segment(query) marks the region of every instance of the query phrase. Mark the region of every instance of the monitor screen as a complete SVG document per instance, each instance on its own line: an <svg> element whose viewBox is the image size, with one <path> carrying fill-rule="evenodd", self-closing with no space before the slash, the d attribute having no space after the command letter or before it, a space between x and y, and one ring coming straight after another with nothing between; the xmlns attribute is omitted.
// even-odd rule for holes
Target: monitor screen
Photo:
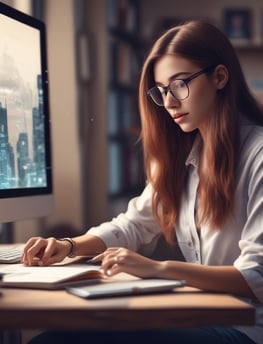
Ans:
<svg viewBox="0 0 263 344"><path fill-rule="evenodd" d="M48 77L46 51L46 35L44 23L39 20L0 3L0 34L1 38L0 51L0 223L8 222L49 215L52 210L52 176L50 130L48 95Z"/></svg>

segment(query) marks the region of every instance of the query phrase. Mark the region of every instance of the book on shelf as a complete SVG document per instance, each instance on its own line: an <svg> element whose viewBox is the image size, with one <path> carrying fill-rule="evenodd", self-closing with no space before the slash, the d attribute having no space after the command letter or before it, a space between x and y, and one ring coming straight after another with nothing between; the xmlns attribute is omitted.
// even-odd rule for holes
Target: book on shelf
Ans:
<svg viewBox="0 0 263 344"><path fill-rule="evenodd" d="M113 141L109 143L109 193L114 194L114 193L118 193L122 191L123 184L122 179L122 167L123 163L122 148L121 144Z"/></svg>
<svg viewBox="0 0 263 344"><path fill-rule="evenodd" d="M129 92L124 91L126 90L110 90L108 98L108 134L113 136L122 134L127 136L128 139L130 135L131 136L135 136L131 129L136 126L136 121L134 112L133 107L134 107L133 102L133 95Z"/></svg>
<svg viewBox="0 0 263 344"><path fill-rule="evenodd" d="M134 147L130 146L126 146L124 150L123 165L123 188L126 190L130 190L135 187L139 185L139 169L138 171L139 163L139 157Z"/></svg>
<svg viewBox="0 0 263 344"><path fill-rule="evenodd" d="M114 69L116 74L115 75L116 80L118 83L125 84L131 84L132 80L132 74L133 56L133 52L130 45L127 43L120 42L116 43L113 49L115 49L114 56L114 61L115 65Z"/></svg>
<svg viewBox="0 0 263 344"><path fill-rule="evenodd" d="M133 120L132 111L132 102L131 95L128 93L124 93L120 95L120 102L119 100L120 108L119 107L120 115L120 119L121 127L125 134L127 134L128 130L132 127L132 118Z"/></svg>
<svg viewBox="0 0 263 344"><path fill-rule="evenodd" d="M118 107L119 99L117 92L111 91L109 92L108 101L108 134L111 135L116 135L118 134L120 130L119 111Z"/></svg>
<svg viewBox="0 0 263 344"><path fill-rule="evenodd" d="M107 0L108 9L107 10L108 23L109 27L111 27L129 32L135 32L137 25L137 10L138 2L134 0Z"/></svg>
<svg viewBox="0 0 263 344"><path fill-rule="evenodd" d="M139 155L139 152L133 152L133 153L130 160L130 176L131 174L130 185L131 187L135 187L142 184L142 177L141 173L143 169L143 163L138 155Z"/></svg>
<svg viewBox="0 0 263 344"><path fill-rule="evenodd" d="M251 85L251 88L252 92L257 100L262 106L263 104L263 78L259 78L252 80L250 87Z"/></svg>
<svg viewBox="0 0 263 344"><path fill-rule="evenodd" d="M37 289L62 289L68 286L76 286L96 283L101 279L102 275L99 265L94 265L80 264L76 263L76 264L55 265L40 267L42 266L26 266L22 264L0 264L0 274L1 278L0 283L0 287L26 288Z"/></svg>
<svg viewBox="0 0 263 344"><path fill-rule="evenodd" d="M141 172L143 168L139 151L136 151L135 147L127 144L123 144L117 141L111 141L109 144L109 194L116 194L128 191L138 186L140 186L142 177Z"/></svg>

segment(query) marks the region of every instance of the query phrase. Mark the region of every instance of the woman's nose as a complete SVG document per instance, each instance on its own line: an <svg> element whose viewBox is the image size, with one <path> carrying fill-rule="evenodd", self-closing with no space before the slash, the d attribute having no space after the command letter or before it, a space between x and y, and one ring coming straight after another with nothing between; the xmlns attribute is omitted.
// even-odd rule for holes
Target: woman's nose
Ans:
<svg viewBox="0 0 263 344"><path fill-rule="evenodd" d="M173 96L173 95L169 90L166 95L164 100L164 104L165 108L177 107L180 106L180 100Z"/></svg>

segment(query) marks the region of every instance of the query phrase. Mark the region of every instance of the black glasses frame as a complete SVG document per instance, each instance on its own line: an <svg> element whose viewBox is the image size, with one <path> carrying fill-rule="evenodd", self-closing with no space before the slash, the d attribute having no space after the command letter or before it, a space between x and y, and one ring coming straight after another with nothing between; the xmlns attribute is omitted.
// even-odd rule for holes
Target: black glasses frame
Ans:
<svg viewBox="0 0 263 344"><path fill-rule="evenodd" d="M179 100L182 100L187 99L190 93L189 87L188 85L190 81L196 78L201 75L209 72L215 69L216 65L214 65L205 68L193 74L187 78L181 79L183 78L176 78L172 80L168 86L155 86L150 89L147 91L147 95L153 100L156 105L160 106L164 106L164 103L157 103L152 96L151 92L157 88L158 90L161 88L165 94L166 96L169 91L171 93L173 97ZM172 82L176 81L175 80L184 82L184 83L187 88L187 95L183 98L179 98L175 96L170 86Z"/></svg>

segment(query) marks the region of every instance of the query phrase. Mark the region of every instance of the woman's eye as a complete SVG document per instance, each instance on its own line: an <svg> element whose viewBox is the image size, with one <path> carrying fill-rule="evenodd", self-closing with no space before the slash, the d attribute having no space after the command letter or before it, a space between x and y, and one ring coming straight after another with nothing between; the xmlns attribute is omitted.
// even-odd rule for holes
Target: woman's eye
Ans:
<svg viewBox="0 0 263 344"><path fill-rule="evenodd" d="M185 86L185 82L182 80L175 80L171 85L173 89L177 89L184 88Z"/></svg>

